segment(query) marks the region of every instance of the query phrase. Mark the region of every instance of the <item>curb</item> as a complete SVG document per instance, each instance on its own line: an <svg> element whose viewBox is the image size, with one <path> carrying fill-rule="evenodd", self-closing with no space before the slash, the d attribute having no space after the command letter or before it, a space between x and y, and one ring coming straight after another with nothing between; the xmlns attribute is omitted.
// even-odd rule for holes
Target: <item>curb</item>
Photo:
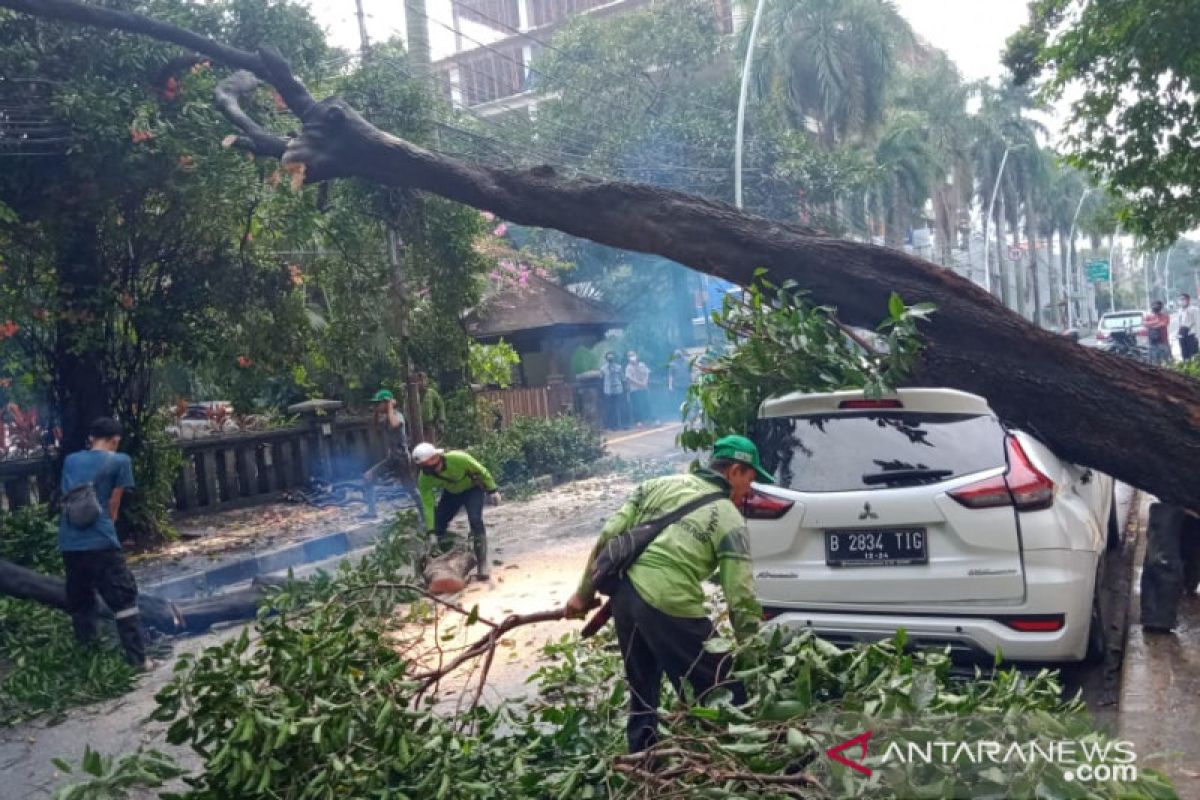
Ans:
<svg viewBox="0 0 1200 800"><path fill-rule="evenodd" d="M1146 550L1145 522L1141 513L1145 497L1140 491L1135 491L1132 501L1134 505L1127 519L1126 528L1134 527L1136 538L1133 545L1129 568L1129 598L1127 606L1127 614L1123 628L1122 653L1117 705L1118 715L1141 703L1137 698L1144 687L1136 686L1132 674L1137 671L1133 668L1135 662L1145 658L1144 645L1134 635L1134 625L1140 627L1140 588L1139 571Z"/></svg>
<svg viewBox="0 0 1200 800"><path fill-rule="evenodd" d="M259 576L282 572L325 561L373 546L384 533L386 522L372 522L350 530L329 534L288 545L247 558L229 562L210 569L197 571L154 584L145 584L140 587L141 593L175 601L210 595L234 585L248 582Z"/></svg>

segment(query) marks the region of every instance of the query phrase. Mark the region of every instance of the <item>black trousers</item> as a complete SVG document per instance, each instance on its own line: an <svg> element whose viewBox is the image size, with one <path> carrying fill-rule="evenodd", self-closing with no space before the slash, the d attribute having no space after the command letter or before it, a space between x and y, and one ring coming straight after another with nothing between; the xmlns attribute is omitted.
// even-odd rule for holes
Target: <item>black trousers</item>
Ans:
<svg viewBox="0 0 1200 800"><path fill-rule="evenodd" d="M486 530L483 519L483 509L485 498L485 491L479 487L473 487L467 491L459 494L443 491L435 509L434 530L438 538L440 547L444 552L454 547L454 537L447 533L448 527L460 510L465 508L467 516L471 542L477 562L477 574L482 577L490 574L487 556Z"/></svg>
<svg viewBox="0 0 1200 800"><path fill-rule="evenodd" d="M140 667L145 660L145 643L137 603L138 591L134 577L128 568L120 550L66 551L62 553L65 569L65 588L69 612L72 618L76 639L82 644L89 644L96 639L97 615L96 593L100 595L114 615L117 629L128 663Z"/></svg>
<svg viewBox="0 0 1200 800"><path fill-rule="evenodd" d="M702 700L705 694L718 687L730 689L737 704L746 703L746 691L739 681L727 679L732 663L729 655L705 652L703 643L713 635L713 624L706 618L681 618L665 614L644 601L629 581L624 581L612 598L612 613L630 692L630 707L627 725L627 737L630 752L640 752L654 745L657 740L658 712L663 674L669 679L676 692L683 696L683 681L689 682L695 699Z"/></svg>
<svg viewBox="0 0 1200 800"><path fill-rule="evenodd" d="M607 429L614 430L621 428L624 424L623 406L625 402L625 398L623 394L603 394L603 402L604 422Z"/></svg>
<svg viewBox="0 0 1200 800"><path fill-rule="evenodd" d="M1182 359L1187 360L1196 355L1200 344L1195 333L1190 333L1187 335L1180 335L1179 338Z"/></svg>

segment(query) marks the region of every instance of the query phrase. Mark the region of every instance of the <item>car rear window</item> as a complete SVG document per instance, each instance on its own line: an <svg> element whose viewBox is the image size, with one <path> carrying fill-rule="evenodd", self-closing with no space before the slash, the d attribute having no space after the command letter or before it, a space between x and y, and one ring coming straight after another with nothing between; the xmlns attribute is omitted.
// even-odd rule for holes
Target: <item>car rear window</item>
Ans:
<svg viewBox="0 0 1200 800"><path fill-rule="evenodd" d="M1102 319L1100 325L1101 329L1110 330L1140 326L1145 318L1139 313L1114 316L1107 316Z"/></svg>
<svg viewBox="0 0 1200 800"><path fill-rule="evenodd" d="M780 486L803 492L828 492L891 488L940 482L1005 465L1004 430L998 420L990 415L889 412L780 417L760 420L755 434L766 466L775 473Z"/></svg>

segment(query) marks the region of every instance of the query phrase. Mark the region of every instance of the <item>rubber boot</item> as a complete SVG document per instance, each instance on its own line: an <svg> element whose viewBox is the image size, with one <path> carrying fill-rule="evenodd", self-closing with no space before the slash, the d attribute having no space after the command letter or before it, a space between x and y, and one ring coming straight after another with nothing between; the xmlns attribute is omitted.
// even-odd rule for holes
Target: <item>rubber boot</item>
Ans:
<svg viewBox="0 0 1200 800"><path fill-rule="evenodd" d="M490 565L488 559L486 536L486 528L480 527L481 528L471 530L470 534L474 553L477 561L477 579L481 581L487 581L490 577Z"/></svg>

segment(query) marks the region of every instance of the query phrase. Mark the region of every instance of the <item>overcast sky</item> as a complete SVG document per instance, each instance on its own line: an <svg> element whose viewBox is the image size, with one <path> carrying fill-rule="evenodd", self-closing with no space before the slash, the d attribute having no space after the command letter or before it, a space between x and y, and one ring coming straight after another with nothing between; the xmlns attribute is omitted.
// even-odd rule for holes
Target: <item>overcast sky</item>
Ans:
<svg viewBox="0 0 1200 800"><path fill-rule="evenodd" d="M1026 19L1027 0L895 0L899 9L919 35L931 44L948 52L967 79L995 77L1001 73L1000 54L1006 40ZM354 0L310 0L310 4L319 20L326 26L337 45L353 49L359 43ZM369 34L373 40L384 39L404 31L403 6L401 0L364 0ZM450 54L454 49L449 0L427 0L431 43L435 59ZM469 37L480 38L487 35L483 30L467 25L462 29Z"/></svg>

